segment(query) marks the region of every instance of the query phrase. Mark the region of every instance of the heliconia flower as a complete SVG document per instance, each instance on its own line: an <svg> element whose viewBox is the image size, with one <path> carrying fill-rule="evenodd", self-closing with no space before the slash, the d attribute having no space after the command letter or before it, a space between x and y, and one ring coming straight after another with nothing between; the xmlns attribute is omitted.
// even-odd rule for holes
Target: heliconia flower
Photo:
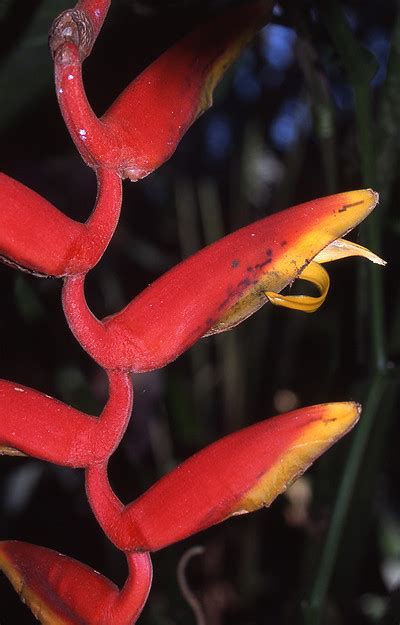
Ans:
<svg viewBox="0 0 400 625"><path fill-rule="evenodd" d="M364 256L374 262L384 264L382 260L364 248L340 238L365 218L374 208L378 200L378 195L369 189L338 194L302 204L264 218L221 239L177 265L149 286L121 311L101 321L95 318L87 306L84 294L84 277L78 276L66 280L63 295L64 310L72 331L85 350L104 368L132 370L138 372L160 368L173 360L203 336L232 328L250 315L268 301L309 311L318 307L326 296L329 281L326 271L317 263L353 255ZM321 296L315 300L304 296L289 296L277 295L297 278L313 281L320 288Z"/></svg>
<svg viewBox="0 0 400 625"><path fill-rule="evenodd" d="M63 276L86 272L97 263L105 251L118 223L122 198L121 180L114 171L97 170L98 193L95 207L87 223L79 223L68 217L41 196L22 184L0 172L0 258L5 262L39 275L52 276Z"/></svg>
<svg viewBox="0 0 400 625"><path fill-rule="evenodd" d="M108 372L109 382L109 399L99 418L93 417L35 390L4 380L0 380L0 455L28 455L61 465L75 467L86 467L95 462L101 462L108 458L118 445L128 424L132 408L132 385L129 375L122 372Z"/></svg>
<svg viewBox="0 0 400 625"><path fill-rule="evenodd" d="M161 479L134 502L125 506L117 499L108 482L106 464L92 465L87 471L87 493L89 501L99 523L109 538L119 548L126 551L152 551L160 549L233 516L256 510L268 505L309 467L311 463L354 426L360 415L360 406L352 402L317 404L268 419L225 437L197 453Z"/></svg>
<svg viewBox="0 0 400 625"><path fill-rule="evenodd" d="M152 580L152 565L148 553L137 553L127 554L129 569L129 576L122 590L109 580L92 569L80 562L49 549L18 541L2 541L0 545L0 568L6 575L21 598L30 608L37 619L44 625L132 625L137 621L148 597Z"/></svg>
<svg viewBox="0 0 400 625"><path fill-rule="evenodd" d="M54 59L56 91L63 116L75 145L88 165L95 168L99 166L117 170L122 177L135 181L147 175L168 159L173 153L182 137L190 126L212 103L213 90L227 68L252 37L270 19L271 0L256 0L226 10L210 19L165 52L129 85L100 119L96 117L87 100L82 80L81 63L90 50L93 42L89 41L91 16L85 13L83 3L79 3L79 10L70 10L56 20L51 30L49 40Z"/></svg>

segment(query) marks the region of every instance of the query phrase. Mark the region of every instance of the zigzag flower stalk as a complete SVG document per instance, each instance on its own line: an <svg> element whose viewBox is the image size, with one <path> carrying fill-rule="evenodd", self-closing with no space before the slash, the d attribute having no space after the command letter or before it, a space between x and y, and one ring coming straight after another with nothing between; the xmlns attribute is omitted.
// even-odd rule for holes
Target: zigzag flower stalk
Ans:
<svg viewBox="0 0 400 625"><path fill-rule="evenodd" d="M109 399L98 419L27 387L0 379L0 454L29 455L69 467L86 467L87 497L100 524L111 541L126 554L130 573L122 590L87 566L48 549L15 541L0 542L0 567L40 621L46 625L127 625L135 623L147 598L153 576L149 554L233 516L267 506L320 455L352 427L359 417L360 407L352 402L325 404L305 408L258 423L219 440L184 462L127 507L121 503L108 482L107 462L123 436L132 410L132 389L129 374L158 368L168 364L202 337L232 328L267 302L311 312L323 303L329 287L329 276L319 264L355 254L384 265L372 252L341 238L371 213L379 198L371 189L344 193L306 203L265 218L226 237L184 261L149 286L120 312L100 321L89 311L84 294L85 275L100 259L110 241L118 221L122 197L121 177L137 180L147 175L171 156L184 133L212 101L212 91L229 64L270 15L271 0L246 2L215 16L165 52L125 89L100 119L94 114L86 97L82 77L82 63L90 53L107 14L111 0L80 0L75 8L64 12L54 23L50 35L58 100L69 132L84 160L96 171L99 192L92 215L84 225L68 218L42 197L15 180L0 173L0 256L8 263L39 275L64 277L63 304L69 326L81 345L108 373ZM320 292L318 297L284 295L280 292L297 278L312 282Z"/></svg>
<svg viewBox="0 0 400 625"><path fill-rule="evenodd" d="M222 521L231 516L253 511L270 504L282 492L336 441L353 427L360 415L360 405L350 402L317 405L301 409L263 421L225 437L200 451L164 477L129 506L124 506L114 494L108 482L106 464L93 464L87 471L87 495L98 521L107 535L119 549L126 551L154 551L162 548Z"/></svg>
<svg viewBox="0 0 400 625"><path fill-rule="evenodd" d="M130 84L100 119L94 113L86 97L82 77L82 62L91 50L99 29L93 27L93 7L86 6L97 4L82 0L75 9L64 12L53 24L49 40L54 59L56 90L63 116L73 140L83 159L90 167L111 169L123 177L135 181L146 176L168 159L189 127L212 103L213 90L225 71L256 32L268 21L271 11L271 1L259 0L229 9L213 17L164 53ZM101 13L107 10L109 2L102 2Z"/></svg>
<svg viewBox="0 0 400 625"><path fill-rule="evenodd" d="M129 375L119 371L109 372L109 399L99 418L88 415L42 393L12 382L0 380L0 454L17 455L28 455L61 465L75 467L86 467L95 462L102 462L109 458L119 443L128 424L132 408L133 393Z"/></svg>
<svg viewBox="0 0 400 625"><path fill-rule="evenodd" d="M102 367L140 372L160 368L173 360L203 336L232 328L250 315L268 301L311 312L320 306L325 298L329 285L328 275L318 263L354 255L364 256L373 262L384 264L382 260L364 248L340 238L364 219L375 207L379 197L371 190L362 190L334 195L302 204L262 219L223 238L182 262L153 283L121 311L99 322L88 309L84 294L84 276L78 276L66 279L63 294L64 311L72 332L83 347ZM313 281L323 293L318 299L301 296L284 297L277 294L297 278Z"/></svg>
<svg viewBox="0 0 400 625"><path fill-rule="evenodd" d="M139 617L148 596L152 580L152 566L149 554L145 553L126 554L129 570L129 576L121 592L112 582L92 569L81 563L49 549L17 541L0 541L0 568L8 577L16 590L42 624L47 625L133 625Z"/></svg>

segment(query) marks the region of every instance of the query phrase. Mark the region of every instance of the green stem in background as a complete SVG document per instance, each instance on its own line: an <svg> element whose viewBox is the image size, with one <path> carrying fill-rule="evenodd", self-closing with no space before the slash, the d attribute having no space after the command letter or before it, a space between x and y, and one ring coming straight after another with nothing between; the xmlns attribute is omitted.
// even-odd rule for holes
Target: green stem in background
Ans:
<svg viewBox="0 0 400 625"><path fill-rule="evenodd" d="M398 169L398 160L400 149L400 10L396 18L391 37L390 52L387 67L387 74L379 104L377 119L377 140L379 157L376 169L377 189L381 191L380 204L380 211L381 215L387 211Z"/></svg>
<svg viewBox="0 0 400 625"><path fill-rule="evenodd" d="M356 431L342 477L331 521L308 606L305 611L305 619L308 625L319 625L322 621L322 616L327 594L336 563L338 551L341 541L352 498L357 486L358 477L378 408L386 386L386 362L382 273L370 269L369 299L371 334L370 350L373 372L362 418L359 426ZM374 127L372 108L370 81L372 77L370 58L354 37L339 4L334 0L326 0L321 6L321 17L344 66L353 89L357 132L363 182L365 186L375 186L375 167L376 163ZM366 230L367 245L379 253L381 245L381 223L378 209L369 219Z"/></svg>
<svg viewBox="0 0 400 625"><path fill-rule="evenodd" d="M363 48L355 38L347 22L343 11L336 0L326 0L321 7L321 16L331 39L342 62L353 90L356 122L362 178L365 186L375 187L376 155L375 121L372 109L371 92L370 82L376 70L375 64L368 51ZM384 371L386 364L384 329L382 274L370 268L370 285L371 353L374 371ZM379 255L381 246L381 229L379 209L370 218L366 226L367 245Z"/></svg>
<svg viewBox="0 0 400 625"><path fill-rule="evenodd" d="M242 363L240 344L240 340L236 332L228 332L214 337L217 357L217 377L220 381L223 407L224 431L232 432L243 426L243 416L245 412L245 373ZM197 190L201 221L206 245L211 244L225 235L222 208L217 185L211 178L201 178Z"/></svg>
<svg viewBox="0 0 400 625"><path fill-rule="evenodd" d="M205 341L200 341L187 353L190 360L193 377L192 389L193 393L191 400L190 412L199 418L192 420L190 429L192 433L191 442L198 441L207 442L207 437L204 424L210 406L209 397L214 393L214 374L209 343ZM201 233L201 224L199 220L195 181L190 177L179 177L174 180L174 194L177 217L178 236L183 258L186 258L198 251L205 244ZM187 424L183 430L188 431Z"/></svg>
<svg viewBox="0 0 400 625"><path fill-rule="evenodd" d="M318 572L309 603L306 609L306 625L319 625L322 621L322 614L329 585L335 565L336 557L341 539L344 525L352 497L355 490L357 479L375 417L377 411L386 386L385 375L378 372L374 377L370 386L361 420L362 427L357 428L351 449L345 467L330 525L319 566Z"/></svg>
<svg viewBox="0 0 400 625"><path fill-rule="evenodd" d="M354 90L356 118L358 134L358 140L361 159L361 168L364 186L375 187L375 139L373 131L374 125L374 119L372 111L371 90L369 83L363 81L358 84L353 85ZM383 279L383 272L376 271L374 267L369 267L370 285L369 291L370 297L371 343L371 354L374 371L385 371L387 360L385 350ZM381 250L381 223L379 209L371 216L365 226L366 230L367 246L379 254Z"/></svg>
<svg viewBox="0 0 400 625"><path fill-rule="evenodd" d="M338 180L336 149L336 135L335 112L331 93L326 75L318 60L318 53L312 43L311 31L303 12L299 7L292 7L294 21L297 25L298 39L296 45L296 55L304 76L314 122L315 133L318 137L322 168L325 178L326 191L329 195L337 192Z"/></svg>

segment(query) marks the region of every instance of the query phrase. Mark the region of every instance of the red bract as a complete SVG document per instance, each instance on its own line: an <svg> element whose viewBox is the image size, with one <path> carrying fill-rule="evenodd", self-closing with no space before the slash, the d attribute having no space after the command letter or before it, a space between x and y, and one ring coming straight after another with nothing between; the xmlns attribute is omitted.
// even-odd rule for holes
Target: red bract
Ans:
<svg viewBox="0 0 400 625"><path fill-rule="evenodd" d="M128 554L129 576L122 590L106 578L84 564L51 550L26 543L14 541L0 542L0 568L7 576L20 596L29 606L36 617L45 625L133 625L140 615L149 593L152 580L152 566L149 554Z"/></svg>
<svg viewBox="0 0 400 625"><path fill-rule="evenodd" d="M360 406L350 402L317 405L301 409L266 420L225 437L194 455L160 480L133 503L124 507L113 493L108 482L106 465L96 464L87 470L87 495L98 521L108 536L118 548L128 551L155 551L222 521L231 516L252 511L271 504L273 500L317 458L358 422Z"/></svg>
<svg viewBox="0 0 400 625"><path fill-rule="evenodd" d="M64 276L88 271L96 264L103 254L115 230L119 217L122 197L121 180L113 171L97 170L98 192L95 208L87 222L83 224L70 219L41 196L22 184L0 172L0 254L4 262L14 264L23 269L47 276Z"/></svg>
<svg viewBox="0 0 400 625"><path fill-rule="evenodd" d="M109 372L109 399L99 418L88 415L42 393L8 381L0 380L0 453L18 455L18 452L61 465L76 467L86 467L95 462L105 461L118 445L129 421L132 405L132 386L128 375L120 372Z"/></svg>
<svg viewBox="0 0 400 625"><path fill-rule="evenodd" d="M372 211L377 201L377 195L370 190L339 194L305 203L262 219L223 238L182 262L153 283L120 312L100 321L94 317L87 307L84 295L84 278L79 276L66 280L63 295L64 310L72 331L87 352L103 367L112 369L117 368L139 372L159 368L172 361L204 335L214 330L219 331L232 327L267 302L266 291L280 292L285 286L292 283L319 252L354 227Z"/></svg>
<svg viewBox="0 0 400 625"><path fill-rule="evenodd" d="M200 114L212 104L212 91L227 68L254 34L269 18L271 4L270 0L259 0L232 8L212 18L163 54L126 88L101 119L96 118L87 100L82 80L81 62L94 42L89 41L91 32L91 16L80 10L69 11L54 23L50 36L50 46L54 55L56 87L57 94L64 119L77 148L88 165L95 168L100 166L115 170L123 177L135 181L147 175L162 164L172 155L185 132Z"/></svg>

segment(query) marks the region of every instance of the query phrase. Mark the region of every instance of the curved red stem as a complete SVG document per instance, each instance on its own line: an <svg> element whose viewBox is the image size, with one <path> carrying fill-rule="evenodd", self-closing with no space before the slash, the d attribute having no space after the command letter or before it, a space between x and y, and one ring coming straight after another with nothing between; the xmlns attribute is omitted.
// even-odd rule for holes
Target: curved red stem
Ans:
<svg viewBox="0 0 400 625"><path fill-rule="evenodd" d="M66 404L27 387L20 386L13 382L0 379L0 452L11 449L28 455L65 466L76 467L86 467L94 462L102 462L108 459L119 443L127 427L132 409L133 392L130 376L122 371L108 371L109 389L108 400L100 416L96 417L77 410Z"/></svg>
<svg viewBox="0 0 400 625"><path fill-rule="evenodd" d="M152 563L149 553L128 553L126 556L129 568L129 574L124 586L119 594L116 598L114 604L110 609L110 623L117 625L133 625L139 617L145 604L150 591L152 580Z"/></svg>
<svg viewBox="0 0 400 625"><path fill-rule="evenodd" d="M107 467L107 462L91 465L86 471L86 491L89 503L96 518L99 524L110 540L120 549L127 549L131 550L125 541L123 535L123 528L122 517L125 507L115 494L108 480Z"/></svg>
<svg viewBox="0 0 400 625"><path fill-rule="evenodd" d="M87 99L82 78L82 63L78 47L69 41L65 41L55 52L54 65L56 92L61 112L70 134L77 148L85 162L94 169L100 166L109 166L110 156L110 148L114 143L114 138L109 136L104 125L94 113Z"/></svg>
<svg viewBox="0 0 400 625"><path fill-rule="evenodd" d="M128 425L132 411L133 399L133 390L130 374L120 371L107 371L109 383L109 399L100 416L96 428L93 428L90 434L90 438L87 442L88 449L93 449L93 462L103 462L109 458L119 444Z"/></svg>
<svg viewBox="0 0 400 625"><path fill-rule="evenodd" d="M97 182L97 196L95 206L89 218L84 225L81 236L75 241L70 253L70 258L64 274L69 275L80 273L85 273L94 267L103 255L108 246L118 224L121 210L122 198L122 181L115 171L100 168L96 170Z"/></svg>
<svg viewBox="0 0 400 625"><path fill-rule="evenodd" d="M62 300L65 317L72 332L85 351L91 354L106 340L106 331L101 321L95 317L88 307L84 293L85 275L81 274L65 278L62 294Z"/></svg>

